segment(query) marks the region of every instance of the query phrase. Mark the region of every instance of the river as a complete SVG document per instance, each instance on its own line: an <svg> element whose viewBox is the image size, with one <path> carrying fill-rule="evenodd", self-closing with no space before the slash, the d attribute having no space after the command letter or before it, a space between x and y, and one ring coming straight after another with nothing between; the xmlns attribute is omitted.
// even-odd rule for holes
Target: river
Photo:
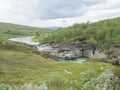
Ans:
<svg viewBox="0 0 120 90"><path fill-rule="evenodd" d="M10 38L9 40L17 42L20 42L25 43L31 45L38 45L40 43L36 42L34 42L33 43L32 38L34 38L34 36L27 36L29 37L24 37L14 38Z"/></svg>
<svg viewBox="0 0 120 90"><path fill-rule="evenodd" d="M33 38L35 37L33 36L29 36L27 37L23 37L15 38L11 38L9 39L10 41L19 42L25 43L31 45L36 45L38 50L41 51L46 51L51 49L51 47L49 46L44 45L46 46L43 45L38 45L41 43L37 42L33 42L32 39ZM82 62L87 60L87 58L81 57L83 58L72 59L70 60L60 59L57 61L66 62Z"/></svg>

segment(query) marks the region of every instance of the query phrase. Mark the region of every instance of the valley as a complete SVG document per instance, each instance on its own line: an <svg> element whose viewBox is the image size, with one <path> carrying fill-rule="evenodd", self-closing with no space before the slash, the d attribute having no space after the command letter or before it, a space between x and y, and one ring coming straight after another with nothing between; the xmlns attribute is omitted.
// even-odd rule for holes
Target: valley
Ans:
<svg viewBox="0 0 120 90"><path fill-rule="evenodd" d="M0 90L57 90L103 90L103 88L107 88L104 90L115 90L110 88L114 87L117 90L119 90L120 79L119 74L120 76L120 67L119 46L120 42L119 37L120 33L119 26L119 18L112 19L101 21L94 23L76 24L67 28L64 28L54 31L38 28L24 26L20 25L16 25L3 23L0 24ZM72 62L71 60L77 59L81 58L83 62ZM60 58L62 61L56 61L55 58ZM33 42L35 38L37 42ZM88 59L85 61L86 57ZM33 40L32 42L32 38L34 38ZM104 84L103 81L101 81L104 80Z"/></svg>

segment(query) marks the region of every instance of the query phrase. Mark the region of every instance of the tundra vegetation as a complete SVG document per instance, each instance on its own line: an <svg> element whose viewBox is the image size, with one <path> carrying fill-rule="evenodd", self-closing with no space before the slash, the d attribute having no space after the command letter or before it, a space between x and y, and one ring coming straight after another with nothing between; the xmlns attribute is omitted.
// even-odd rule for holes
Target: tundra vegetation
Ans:
<svg viewBox="0 0 120 90"><path fill-rule="evenodd" d="M67 28L62 28L58 30L57 30L50 35L41 39L40 37L40 39L43 43L47 43L45 42L52 43L66 43L72 40L75 41L83 41L92 42L98 45L102 48L105 49L110 47L111 45L116 44L120 44L120 24L119 26L120 22L120 18L114 18L116 19L111 19L97 22L93 23L87 22L88 23L78 24L74 24L74 25Z"/></svg>
<svg viewBox="0 0 120 90"><path fill-rule="evenodd" d="M94 23L76 24L70 27L61 29L51 32L48 30L18 25L8 24L4 23L0 23L0 90L119 90L120 88L120 67L115 65L113 65L110 63L101 62L97 62L98 58L98 57L93 59L95 60L90 59L85 62L81 63L71 63L59 62L49 59L44 58L39 54L42 54L35 49L29 47L29 45L21 43L16 42L8 41L8 38L12 37L29 36L29 35L34 36L32 35L37 36L37 40L41 41L43 43L66 43L72 40L75 41L80 40L78 41L83 41L92 42L96 44L100 47L107 53L107 49L110 48L111 45L116 44L120 44L120 25L119 27L120 22L120 18L116 18L114 19L113 19L101 21ZM71 74L65 72L65 70L71 73ZM39 36L38 34L39 31ZM48 35L45 34L47 33Z"/></svg>

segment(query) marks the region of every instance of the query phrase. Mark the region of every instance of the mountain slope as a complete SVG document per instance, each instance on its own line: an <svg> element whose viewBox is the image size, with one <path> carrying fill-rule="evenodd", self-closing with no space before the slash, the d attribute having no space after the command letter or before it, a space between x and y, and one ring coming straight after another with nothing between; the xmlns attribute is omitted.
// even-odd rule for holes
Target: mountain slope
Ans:
<svg viewBox="0 0 120 90"><path fill-rule="evenodd" d="M14 24L6 23L0 23L0 33L3 37L3 33L5 37L5 35L7 36L11 35L10 36L14 35L12 36L23 35L38 35L38 36L46 33L50 33L51 31L49 29L39 28L27 26Z"/></svg>
<svg viewBox="0 0 120 90"><path fill-rule="evenodd" d="M105 20L93 23L89 23L88 21L88 23L78 24L74 24L74 25L67 28L60 29L56 31L53 32L51 36L43 38L42 42L45 43L45 42L52 43L66 43L72 40L75 41L82 41L93 42L97 44L101 47L106 48L110 47L113 44L119 44L120 42L120 18L115 18L113 19Z"/></svg>
<svg viewBox="0 0 120 90"><path fill-rule="evenodd" d="M16 30L20 29L21 30L47 30L49 29L35 27L28 26L15 24L7 23L0 22L0 30L14 30L12 29Z"/></svg>

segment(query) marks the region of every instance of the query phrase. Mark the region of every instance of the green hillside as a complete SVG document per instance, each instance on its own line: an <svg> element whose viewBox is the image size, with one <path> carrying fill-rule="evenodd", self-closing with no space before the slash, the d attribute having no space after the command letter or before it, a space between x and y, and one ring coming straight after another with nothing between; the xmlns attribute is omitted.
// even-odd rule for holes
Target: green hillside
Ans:
<svg viewBox="0 0 120 90"><path fill-rule="evenodd" d="M93 23L89 23L88 21L88 23L78 24L74 24L74 25L67 28L60 29L52 33L52 35L48 37L43 38L41 41L44 43L48 42L49 43L66 43L72 40L76 41L77 40L82 41L93 42L97 44L103 48L107 48L111 46L113 44L119 44L120 42L120 18L115 18L113 19L105 20Z"/></svg>
<svg viewBox="0 0 120 90"><path fill-rule="evenodd" d="M43 35L45 34L52 33L47 30L39 28L29 27L25 26L17 25L2 23L0 25L0 90L103 90L103 89L107 90L111 90L111 88L116 88L114 89L119 90L120 86L119 78L120 72L119 66L114 66L109 63L99 62L97 62L94 60L89 59L88 61L81 63L73 63L59 62L49 59L42 57L40 52L39 52L34 48L30 48L27 44L9 41L8 38L13 37L29 36L32 35L37 36L43 38L43 42L58 43L65 43L71 40L86 40L86 41L98 43L101 46L104 40L102 35L106 36L106 32L108 37L105 38L105 40L112 35L111 40L112 36L114 40L118 38L120 34L120 30L116 28L119 27L117 22L119 22L119 18L117 19L112 19L113 21L109 20L103 21L96 23L88 24L90 23L84 24L75 24L75 25L68 28L61 29L57 31L53 32L53 34L48 36L50 37ZM109 26L108 24L108 28L113 28L111 31L114 29L116 37L114 36L113 31L111 35L108 29L104 30L107 31L103 33L103 30L96 28L101 28L104 22L108 22L110 21L116 23L115 25L115 29L111 25ZM100 35L100 38L94 36L97 34ZM104 46L110 43L107 42L102 45ZM114 43L119 43L119 39L117 42L115 41ZM118 79L114 79L115 76ZM97 42L97 40L101 40L100 39L102 40ZM105 23L105 27L107 28L106 25Z"/></svg>
<svg viewBox="0 0 120 90"><path fill-rule="evenodd" d="M46 89L38 89L36 88L41 88L47 86L48 89L49 87L49 90L62 90L60 89L64 90L68 89L72 87L73 89L80 90L84 85L86 81L90 81L90 79L98 77L100 74L105 72L106 70L111 69L115 67L110 64L97 62L93 62L75 63L70 63L58 62L50 59L46 59L41 56L40 57L40 52L36 51L36 49L29 48L28 45L20 43L8 41L7 39L1 39L0 37L0 90L11 90L11 88L13 88L12 90L29 90L30 87L33 90L48 90ZM72 74L67 73L66 70L72 73ZM90 74L90 76L87 76L87 74ZM86 76L83 75L85 74ZM43 83L44 80L44 85Z"/></svg>
<svg viewBox="0 0 120 90"><path fill-rule="evenodd" d="M44 35L44 34L52 32L51 30L42 28L33 27L21 25L6 23L0 23L0 36L6 37L4 36L8 37L15 36L31 36L38 35L36 36Z"/></svg>

